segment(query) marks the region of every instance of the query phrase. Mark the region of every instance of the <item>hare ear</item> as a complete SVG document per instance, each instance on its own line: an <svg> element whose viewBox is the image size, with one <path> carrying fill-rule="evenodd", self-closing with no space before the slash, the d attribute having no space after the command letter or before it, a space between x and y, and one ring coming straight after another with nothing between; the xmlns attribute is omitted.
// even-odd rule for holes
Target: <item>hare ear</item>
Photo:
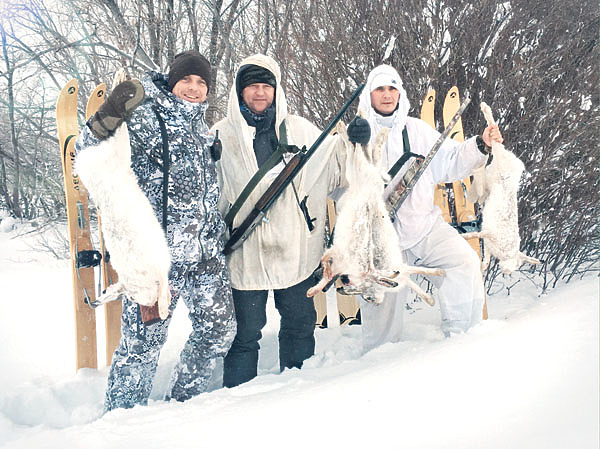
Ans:
<svg viewBox="0 0 600 449"><path fill-rule="evenodd" d="M127 72L124 68L119 68L116 72L114 76L111 88L111 91L114 91L115 87L122 82L126 81L126 80L130 79L130 77Z"/></svg>
<svg viewBox="0 0 600 449"><path fill-rule="evenodd" d="M367 163L373 164L372 157L372 145L368 144L363 147L363 155Z"/></svg>
<svg viewBox="0 0 600 449"><path fill-rule="evenodd" d="M347 152L345 172L347 181L351 185L358 181L355 172L357 169L357 162L358 152L362 152L361 144L350 144L345 148L347 148Z"/></svg>
<svg viewBox="0 0 600 449"><path fill-rule="evenodd" d="M330 133L330 135L337 135L341 136L344 140L348 141L347 129L347 125L341 120L340 120L333 129Z"/></svg>
<svg viewBox="0 0 600 449"><path fill-rule="evenodd" d="M373 162L372 149L372 145L368 144L363 146L361 144L362 150L363 155L367 162L368 162L372 164ZM359 108L357 112L357 116L364 119L367 117L363 108ZM359 146L360 145L356 145L357 150Z"/></svg>
<svg viewBox="0 0 600 449"><path fill-rule="evenodd" d="M372 164L378 167L380 163L381 157L383 150L383 148L387 141L387 139L390 129L383 127L380 131L376 137L375 141L371 147L371 158Z"/></svg>

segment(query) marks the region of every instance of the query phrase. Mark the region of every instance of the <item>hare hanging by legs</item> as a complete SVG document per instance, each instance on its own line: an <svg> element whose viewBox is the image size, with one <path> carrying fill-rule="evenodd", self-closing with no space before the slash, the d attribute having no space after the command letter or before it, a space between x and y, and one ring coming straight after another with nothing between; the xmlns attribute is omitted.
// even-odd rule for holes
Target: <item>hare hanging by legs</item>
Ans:
<svg viewBox="0 0 600 449"><path fill-rule="evenodd" d="M385 291L402 288L405 284L416 292L418 296L431 305L435 304L433 298L410 279L410 274L435 275L444 275L444 270L410 266L404 262L397 235L385 206L383 196L385 179L381 175L379 165L382 149L386 141L389 129L384 128L377 136L373 145L364 146L356 144L347 160L346 171L349 187L344 194L334 233L334 244L324 254L321 260L324 278L307 292L307 296L312 297L340 276L344 284L340 292L347 294L361 294L365 300L377 303L382 302ZM345 129L338 132L345 135Z"/></svg>
<svg viewBox="0 0 600 449"><path fill-rule="evenodd" d="M518 203L517 196L521 176L524 170L524 165L514 154L506 149L503 144L495 141L492 144L492 162L476 174L475 179L469 193L469 201L484 202L482 213L483 218L482 231L462 234L464 238L478 237L484 239L485 253L483 268L488 268L491 254L497 258L503 273L508 274L517 269L524 263L539 264L540 260L526 255L520 251L520 239L518 225ZM481 109L489 125L495 123L490 107L485 103L481 103Z"/></svg>

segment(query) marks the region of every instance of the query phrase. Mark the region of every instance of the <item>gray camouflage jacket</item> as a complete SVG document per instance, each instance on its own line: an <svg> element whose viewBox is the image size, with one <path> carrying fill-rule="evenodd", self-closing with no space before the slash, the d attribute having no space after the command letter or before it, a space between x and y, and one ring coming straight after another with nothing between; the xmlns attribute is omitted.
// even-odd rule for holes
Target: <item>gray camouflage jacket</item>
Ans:
<svg viewBox="0 0 600 449"><path fill-rule="evenodd" d="M131 147L131 167L138 179L138 183L153 207L158 221L163 222L163 147L160 126L155 110L159 113L166 125L169 147L169 163L167 221L167 237L173 262L198 262L220 256L223 244L221 238L224 231L224 224L217 207L220 193L215 166L210 154L210 147L214 140L204 120L207 103L195 104L176 98L167 88L166 76L156 72L148 72L141 79L146 95L145 100L133 113L127 122ZM77 141L76 150L99 143L86 125Z"/></svg>

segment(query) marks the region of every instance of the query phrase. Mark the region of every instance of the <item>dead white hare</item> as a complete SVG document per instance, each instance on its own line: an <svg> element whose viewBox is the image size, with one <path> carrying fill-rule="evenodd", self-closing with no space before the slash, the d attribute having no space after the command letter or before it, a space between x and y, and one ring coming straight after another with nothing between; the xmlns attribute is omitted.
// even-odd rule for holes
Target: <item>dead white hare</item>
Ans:
<svg viewBox="0 0 600 449"><path fill-rule="evenodd" d="M346 167L346 174L349 186L344 196L336 222L333 246L326 251L322 257L323 279L306 293L308 297L314 296L337 277L341 276L344 282L342 293L362 295L365 300L376 303L382 303L385 291L402 288L406 285L413 289L427 304L434 305L434 299L409 278L410 274L435 275L444 275L444 270L411 266L404 262L397 235L384 204L384 181L379 166L382 149L385 143L390 129L384 128L377 136L373 145L364 146L356 144L353 151L348 156ZM338 131L345 136L346 130L342 125Z"/></svg>
<svg viewBox="0 0 600 449"><path fill-rule="evenodd" d="M136 177L131 168L131 151L128 132L126 124L122 124L111 137L94 146L82 150L78 155L76 161L76 168L90 195L102 212L103 232L107 247L111 255L111 261L119 276L119 281L109 287L97 302L102 303L118 299L122 293L141 305L150 306L158 302L160 318L168 317L170 300L168 277L171 262L169 248L163 231L147 198L138 186Z"/></svg>
<svg viewBox="0 0 600 449"><path fill-rule="evenodd" d="M482 268L487 269L491 254L498 259L502 273L508 274L517 269L524 263L539 264L540 260L526 255L520 251L520 239L518 225L518 211L517 196L521 176L524 170L524 164L501 143L493 141L492 146L492 160L489 165L480 169L474 173L474 180L468 195L470 201L484 203L482 214L483 220L481 232L474 232L461 235L466 238L476 237L483 238L484 242L485 254ZM488 125L495 124L490 107L482 101L481 109L487 121Z"/></svg>

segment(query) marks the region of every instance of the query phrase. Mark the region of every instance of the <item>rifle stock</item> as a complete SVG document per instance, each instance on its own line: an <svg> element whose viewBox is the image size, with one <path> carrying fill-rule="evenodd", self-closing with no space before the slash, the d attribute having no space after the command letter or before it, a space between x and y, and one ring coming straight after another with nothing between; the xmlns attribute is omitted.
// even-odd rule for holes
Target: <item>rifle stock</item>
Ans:
<svg viewBox="0 0 600 449"><path fill-rule="evenodd" d="M225 245L223 253L227 255L242 244L249 235L265 216L266 211L287 185L286 181L300 162L300 157L297 153L279 174L260 198L253 209L237 228L233 230L228 241Z"/></svg>
<svg viewBox="0 0 600 449"><path fill-rule="evenodd" d="M332 120L324 131L320 134L312 145L307 151L305 147L295 155L262 195L252 210L237 228L233 230L229 238L225 244L223 252L227 256L243 243L254 229L265 216L268 210L300 171L341 118L348 108L360 94L364 88L364 84L361 84Z"/></svg>
<svg viewBox="0 0 600 449"><path fill-rule="evenodd" d="M258 201L256 204L255 209L262 210L265 208L270 206L270 202L277 198L279 195L279 191L284 189L287 185L286 181L293 173L301 161L301 156L298 152L278 175Z"/></svg>

